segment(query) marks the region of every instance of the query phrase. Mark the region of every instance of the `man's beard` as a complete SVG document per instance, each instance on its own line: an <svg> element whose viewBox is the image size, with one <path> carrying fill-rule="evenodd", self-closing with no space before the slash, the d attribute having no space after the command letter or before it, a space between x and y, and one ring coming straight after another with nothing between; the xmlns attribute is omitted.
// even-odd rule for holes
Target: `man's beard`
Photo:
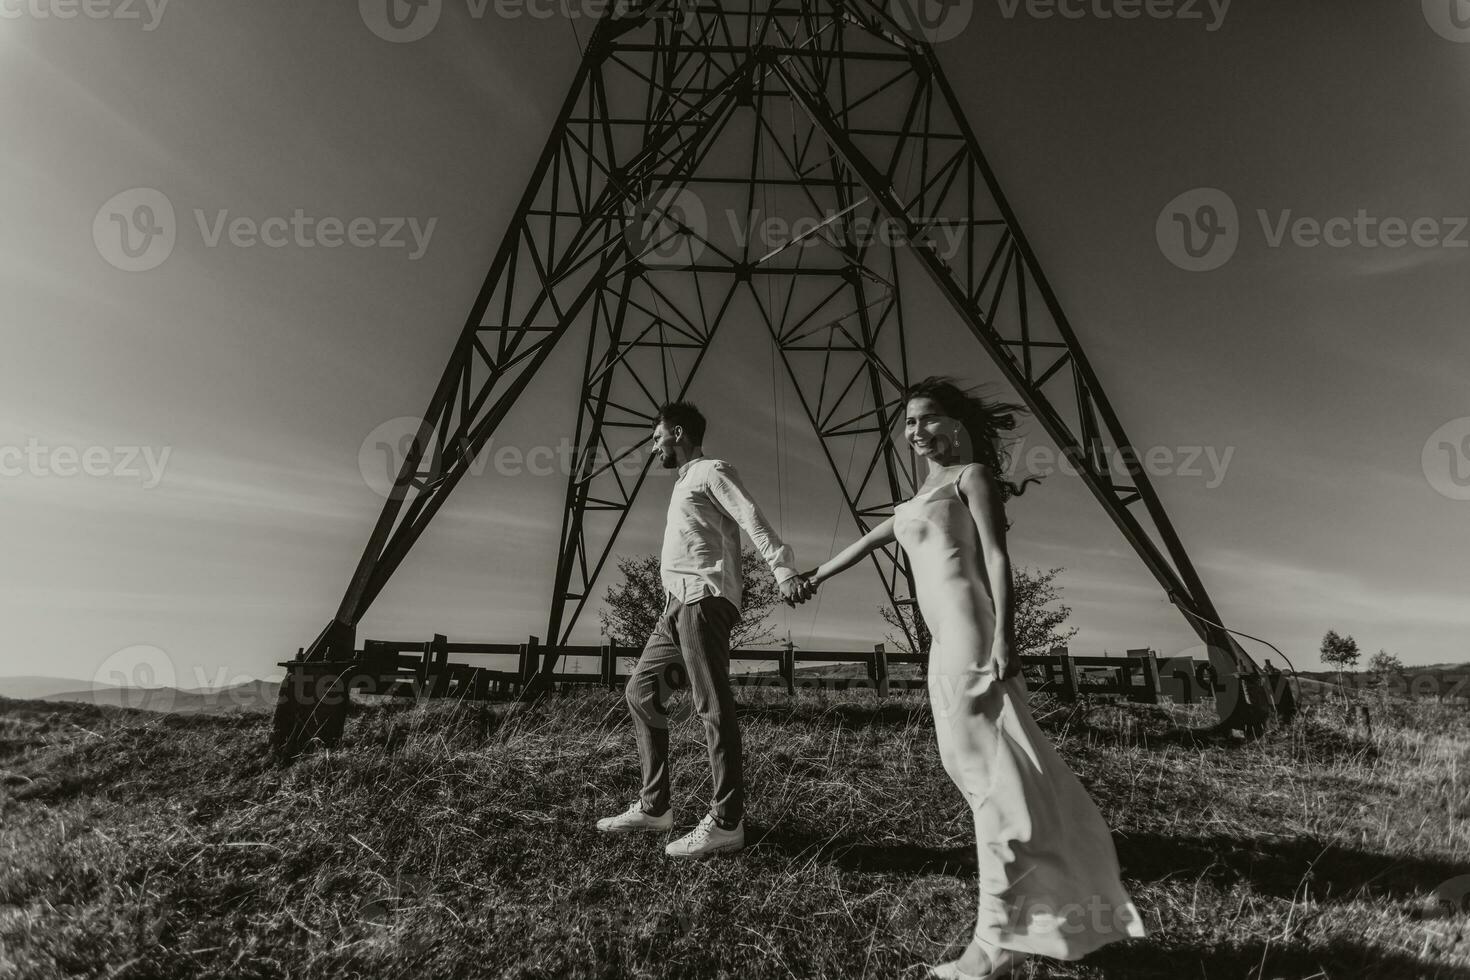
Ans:
<svg viewBox="0 0 1470 980"><path fill-rule="evenodd" d="M677 460L674 454L660 450L658 452L662 468L669 469L677 468Z"/></svg>

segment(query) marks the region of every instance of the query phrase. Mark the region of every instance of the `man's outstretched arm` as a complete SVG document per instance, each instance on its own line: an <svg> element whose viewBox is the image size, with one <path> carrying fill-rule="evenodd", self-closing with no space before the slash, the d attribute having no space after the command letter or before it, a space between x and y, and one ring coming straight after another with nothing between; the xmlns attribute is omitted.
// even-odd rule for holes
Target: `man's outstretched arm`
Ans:
<svg viewBox="0 0 1470 980"><path fill-rule="evenodd" d="M713 467L708 480L708 487L711 497L748 535L758 552L770 567L779 586L798 577L793 549L781 540L741 482L733 466L721 461Z"/></svg>

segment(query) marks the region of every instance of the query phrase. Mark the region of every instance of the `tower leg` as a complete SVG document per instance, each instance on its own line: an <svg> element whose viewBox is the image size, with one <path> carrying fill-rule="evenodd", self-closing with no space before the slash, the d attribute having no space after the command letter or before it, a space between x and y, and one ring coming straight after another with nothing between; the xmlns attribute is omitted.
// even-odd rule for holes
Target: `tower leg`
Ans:
<svg viewBox="0 0 1470 980"><path fill-rule="evenodd" d="M323 670L317 665L301 661L292 661L280 685L269 744L270 751L279 758L288 760L300 755L314 739L329 747L338 745L344 730L350 698L348 691L349 670Z"/></svg>

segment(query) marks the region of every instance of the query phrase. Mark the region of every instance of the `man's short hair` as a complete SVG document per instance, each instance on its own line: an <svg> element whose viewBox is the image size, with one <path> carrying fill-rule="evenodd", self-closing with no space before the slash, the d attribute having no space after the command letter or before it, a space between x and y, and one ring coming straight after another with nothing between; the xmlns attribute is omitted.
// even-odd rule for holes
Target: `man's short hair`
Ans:
<svg viewBox="0 0 1470 980"><path fill-rule="evenodd" d="M657 420L663 422L666 427L681 426L692 445L701 447L706 428L706 419L699 409L691 403L683 401L674 401L664 404L659 410Z"/></svg>

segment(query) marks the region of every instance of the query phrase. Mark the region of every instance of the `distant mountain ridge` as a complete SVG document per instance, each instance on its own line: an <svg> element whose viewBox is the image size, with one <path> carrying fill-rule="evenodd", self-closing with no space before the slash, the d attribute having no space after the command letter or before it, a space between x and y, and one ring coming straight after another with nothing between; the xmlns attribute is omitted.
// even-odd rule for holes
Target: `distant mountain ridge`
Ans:
<svg viewBox="0 0 1470 980"><path fill-rule="evenodd" d="M42 699L60 692L86 689L92 686L92 682L83 679L36 675L27 675L0 678L0 695L18 699Z"/></svg>
<svg viewBox="0 0 1470 980"><path fill-rule="evenodd" d="M76 702L175 713L221 713L237 709L252 710L270 710L275 706L280 680L252 680L220 689L184 690L171 687L145 688L123 688L71 678L25 676L0 679L0 695L23 700Z"/></svg>

